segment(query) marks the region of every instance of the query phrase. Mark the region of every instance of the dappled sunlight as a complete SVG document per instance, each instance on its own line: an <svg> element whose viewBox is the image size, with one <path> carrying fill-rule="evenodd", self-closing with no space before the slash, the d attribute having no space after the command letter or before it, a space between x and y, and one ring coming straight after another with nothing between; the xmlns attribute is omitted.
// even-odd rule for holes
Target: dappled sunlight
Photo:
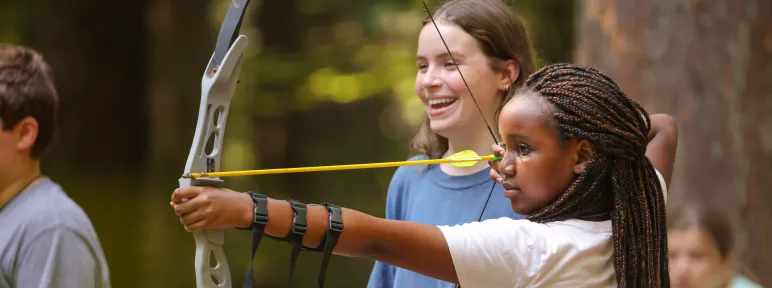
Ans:
<svg viewBox="0 0 772 288"><path fill-rule="evenodd" d="M419 124L421 120L421 116L424 112L423 104L416 94L415 91L414 78L404 79L395 84L394 87L396 101L399 105L401 118L404 123L413 126Z"/></svg>
<svg viewBox="0 0 772 288"><path fill-rule="evenodd" d="M333 68L325 67L314 72L308 78L308 87L310 95L314 95L314 99L307 99L312 101L331 100L340 103L348 103L362 98L364 94L361 88L368 87L372 87L373 83L373 76L368 73L359 73L347 75L342 75L336 72Z"/></svg>

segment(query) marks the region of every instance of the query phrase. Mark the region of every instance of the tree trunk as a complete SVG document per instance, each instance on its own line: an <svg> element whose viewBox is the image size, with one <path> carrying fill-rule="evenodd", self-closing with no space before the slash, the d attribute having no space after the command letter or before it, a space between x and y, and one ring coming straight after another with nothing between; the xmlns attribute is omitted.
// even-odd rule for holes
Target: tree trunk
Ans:
<svg viewBox="0 0 772 288"><path fill-rule="evenodd" d="M638 101L652 113L667 113L675 118L679 126L679 147L671 188L671 206L680 201L702 201L725 208L728 217L735 219L737 224L737 250L740 262L749 266L764 286L772 286L772 264L772 251L767 243L772 236L772 192L772 107L772 1L722 0L710 1L645 1L618 0L614 1L582 1L577 62L594 67L614 78L628 95Z"/></svg>

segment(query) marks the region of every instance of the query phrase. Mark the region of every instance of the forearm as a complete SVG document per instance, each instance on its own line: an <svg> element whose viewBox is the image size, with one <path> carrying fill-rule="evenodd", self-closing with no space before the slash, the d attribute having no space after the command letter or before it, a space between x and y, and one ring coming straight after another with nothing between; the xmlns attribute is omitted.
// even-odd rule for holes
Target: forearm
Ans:
<svg viewBox="0 0 772 288"><path fill-rule="evenodd" d="M651 128L649 134L649 141L646 148L646 155L650 160L654 166L663 176L668 187L671 181L672 172L677 150L678 134L678 129L676 123L672 117L666 114L655 114L650 116L651 122Z"/></svg>
<svg viewBox="0 0 772 288"><path fill-rule="evenodd" d="M447 281L456 282L457 280L451 256L443 235L437 227L423 224L400 221L380 219L354 210L343 208L342 213L344 225L344 229L340 236L333 254L354 257L365 257ZM266 234L275 237L284 237L289 233L292 223L293 211L288 201L269 199L267 205L269 221L265 229ZM320 244L329 226L328 220L329 214L325 207L316 205L308 205L306 214L307 220L307 230L303 240L304 247L315 248ZM246 216L240 226L249 226L252 220L252 216Z"/></svg>
<svg viewBox="0 0 772 288"><path fill-rule="evenodd" d="M365 243L378 242L376 241L371 241L366 229L361 228L370 225L376 225L378 218L373 217L350 209L342 208L342 214L344 222L344 229L345 233L342 233L336 245L335 254L354 257L364 257ZM267 208L269 221L265 229L265 233L274 237L285 237L289 232L291 228L293 215L293 211L289 202L275 199L268 199ZM317 205L307 205L306 217L307 225L306 233L303 238L303 245L310 248L316 248L321 242L329 226L329 214L325 207Z"/></svg>
<svg viewBox="0 0 772 288"><path fill-rule="evenodd" d="M372 245L364 245L364 256L378 261L452 283L459 283L448 245L442 232L438 227L419 223L395 220L375 219L379 222L377 226L365 226L371 240L375 240ZM348 237L358 237L358 233Z"/></svg>

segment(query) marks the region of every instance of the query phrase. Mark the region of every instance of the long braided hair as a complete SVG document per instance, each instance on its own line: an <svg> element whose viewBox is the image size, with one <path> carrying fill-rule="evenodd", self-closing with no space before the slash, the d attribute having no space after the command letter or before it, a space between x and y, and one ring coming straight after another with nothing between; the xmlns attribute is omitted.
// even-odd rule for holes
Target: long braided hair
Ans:
<svg viewBox="0 0 772 288"><path fill-rule="evenodd" d="M589 140L594 150L585 170L575 178L568 188L547 206L527 216L529 220L540 223L563 220L589 214L610 213L613 229L614 265L619 287L658 287L669 286L666 231L666 211L661 187L653 166L645 154L651 120L646 110L633 100L629 99L616 83L595 69L571 64L554 64L542 68L527 79L525 87L553 105L553 119L561 142L572 138Z"/></svg>

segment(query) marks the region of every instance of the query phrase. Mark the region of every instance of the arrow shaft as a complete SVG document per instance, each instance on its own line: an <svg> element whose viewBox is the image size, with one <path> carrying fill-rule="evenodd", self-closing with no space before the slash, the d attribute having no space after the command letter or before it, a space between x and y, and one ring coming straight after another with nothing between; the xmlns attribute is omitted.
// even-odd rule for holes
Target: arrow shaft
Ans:
<svg viewBox="0 0 772 288"><path fill-rule="evenodd" d="M213 177L221 177L244 176L257 175L280 174L329 171L379 168L403 166L425 165L446 163L480 161L488 161L492 160L494 156L479 156L477 157L462 157L451 159L435 159L408 161L384 162L374 163L338 165L290 168L262 169L256 170L231 171L202 173L190 173L188 178Z"/></svg>

